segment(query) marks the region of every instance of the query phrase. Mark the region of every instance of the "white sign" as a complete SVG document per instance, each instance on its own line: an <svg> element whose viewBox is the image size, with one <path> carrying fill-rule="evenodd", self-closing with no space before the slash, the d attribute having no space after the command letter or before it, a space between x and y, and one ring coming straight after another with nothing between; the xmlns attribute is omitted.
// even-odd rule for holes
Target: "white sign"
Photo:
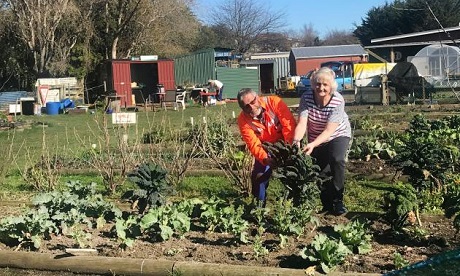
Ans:
<svg viewBox="0 0 460 276"><path fill-rule="evenodd" d="M140 57L140 61L157 61L158 59L158 55L141 55Z"/></svg>
<svg viewBox="0 0 460 276"><path fill-rule="evenodd" d="M112 113L112 124L135 124L137 121L137 117L136 113Z"/></svg>

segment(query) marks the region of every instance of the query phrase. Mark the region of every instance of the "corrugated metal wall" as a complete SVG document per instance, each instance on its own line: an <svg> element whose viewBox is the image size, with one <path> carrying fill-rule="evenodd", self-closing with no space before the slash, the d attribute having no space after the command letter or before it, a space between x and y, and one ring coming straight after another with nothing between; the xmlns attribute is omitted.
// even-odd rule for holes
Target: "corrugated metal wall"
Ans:
<svg viewBox="0 0 460 276"><path fill-rule="evenodd" d="M274 68L274 78L275 80L281 77L285 77L289 75L290 70L289 59L289 52L280 52L276 53L258 53L251 55L250 59L253 60L273 60L275 65Z"/></svg>
<svg viewBox="0 0 460 276"><path fill-rule="evenodd" d="M320 67L320 64L325 62L332 61L361 61L361 57L359 56L349 56L345 57L335 57L323 58L301 59L297 59L295 63L295 70L296 70L293 75L298 75L298 76L307 74L309 71Z"/></svg>
<svg viewBox="0 0 460 276"><path fill-rule="evenodd" d="M259 55L255 54L249 58L252 60L271 60L274 62L273 71L273 77L274 83L272 84L276 87L280 87L280 78L288 76L291 69L290 66L289 58L289 54L284 54L286 53L280 54L274 53L270 55L269 53L264 53Z"/></svg>
<svg viewBox="0 0 460 276"><path fill-rule="evenodd" d="M289 58L287 57L284 57L280 58L275 58L274 73L274 79L275 83L273 84L277 87L280 87L279 79L282 77L285 77L289 75L290 67L289 62Z"/></svg>
<svg viewBox="0 0 460 276"><path fill-rule="evenodd" d="M121 97L121 106L131 105L131 98L132 93L131 88L131 76L130 61L128 60L125 61L120 60L116 61L112 61L112 86L115 91L117 95Z"/></svg>
<svg viewBox="0 0 460 276"><path fill-rule="evenodd" d="M174 65L175 79L176 85L195 84L206 84L208 79L214 78L215 74L214 70L215 66L215 53L214 49L208 49L203 51L194 53L193 54L177 58L174 61Z"/></svg>
<svg viewBox="0 0 460 276"><path fill-rule="evenodd" d="M163 84L166 90L173 90L176 88L175 83L174 61L172 60L159 60L158 63L158 83L159 83Z"/></svg>
<svg viewBox="0 0 460 276"><path fill-rule="evenodd" d="M259 69L236 68L220 67L216 68L217 75L217 79L221 81L224 85L223 98L230 99L235 99L239 90L243 88L251 88L256 91L260 91L259 76Z"/></svg>
<svg viewBox="0 0 460 276"><path fill-rule="evenodd" d="M7 110L9 106L9 104L16 104L21 97L26 97L30 95L25 91L15 91L11 92L0 92L0 109L3 110Z"/></svg>
<svg viewBox="0 0 460 276"><path fill-rule="evenodd" d="M121 106L129 106L134 104L132 101L132 90L131 83L135 82L138 84L148 85L143 88L144 97L146 97L149 93L153 93L155 89L155 85L159 83L163 84L166 90L175 90L174 64L174 60L142 61L120 60L114 60L110 62L111 64L111 74L109 74L109 84L110 82L109 89L114 89L119 96L121 96Z"/></svg>

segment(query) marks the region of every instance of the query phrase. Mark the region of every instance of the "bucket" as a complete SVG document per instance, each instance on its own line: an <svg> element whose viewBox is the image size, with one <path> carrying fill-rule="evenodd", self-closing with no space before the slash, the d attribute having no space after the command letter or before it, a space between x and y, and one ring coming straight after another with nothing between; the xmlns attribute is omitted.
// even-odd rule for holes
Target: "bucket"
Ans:
<svg viewBox="0 0 460 276"><path fill-rule="evenodd" d="M61 105L62 105L61 109L71 108L75 108L75 106L73 102L73 101L68 98L67 98L63 100L61 100Z"/></svg>
<svg viewBox="0 0 460 276"><path fill-rule="evenodd" d="M47 102L46 105L46 113L49 115L55 115L59 114L59 112L61 108L61 103L59 102Z"/></svg>
<svg viewBox="0 0 460 276"><path fill-rule="evenodd" d="M23 115L34 115L34 104L35 100L34 99L32 100L21 100L21 110Z"/></svg>

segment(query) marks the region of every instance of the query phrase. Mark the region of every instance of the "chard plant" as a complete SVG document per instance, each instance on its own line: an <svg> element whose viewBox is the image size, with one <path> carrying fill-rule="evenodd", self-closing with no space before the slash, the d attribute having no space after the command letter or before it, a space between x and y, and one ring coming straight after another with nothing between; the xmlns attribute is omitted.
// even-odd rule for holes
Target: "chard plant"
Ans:
<svg viewBox="0 0 460 276"><path fill-rule="evenodd" d="M323 234L317 234L312 243L308 247L304 247L300 252L300 256L304 259L307 259L312 262L318 262L323 272L327 274L333 271L336 267L344 262L346 256L352 253L348 248L341 240L337 241Z"/></svg>

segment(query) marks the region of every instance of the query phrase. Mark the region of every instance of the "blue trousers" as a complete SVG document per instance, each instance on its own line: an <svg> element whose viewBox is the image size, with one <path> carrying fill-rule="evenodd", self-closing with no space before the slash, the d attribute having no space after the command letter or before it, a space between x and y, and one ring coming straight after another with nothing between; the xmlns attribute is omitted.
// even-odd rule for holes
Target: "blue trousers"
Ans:
<svg viewBox="0 0 460 276"><path fill-rule="evenodd" d="M269 179L272 173L271 167L267 166L263 165L263 164L256 160L252 171L251 177L252 189L252 193L254 197L261 201L265 201L266 197L266 191L268 187L269 183Z"/></svg>
<svg viewBox="0 0 460 276"><path fill-rule="evenodd" d="M219 88L217 92L216 99L217 101L221 101L222 99L224 86L223 85L220 89Z"/></svg>

